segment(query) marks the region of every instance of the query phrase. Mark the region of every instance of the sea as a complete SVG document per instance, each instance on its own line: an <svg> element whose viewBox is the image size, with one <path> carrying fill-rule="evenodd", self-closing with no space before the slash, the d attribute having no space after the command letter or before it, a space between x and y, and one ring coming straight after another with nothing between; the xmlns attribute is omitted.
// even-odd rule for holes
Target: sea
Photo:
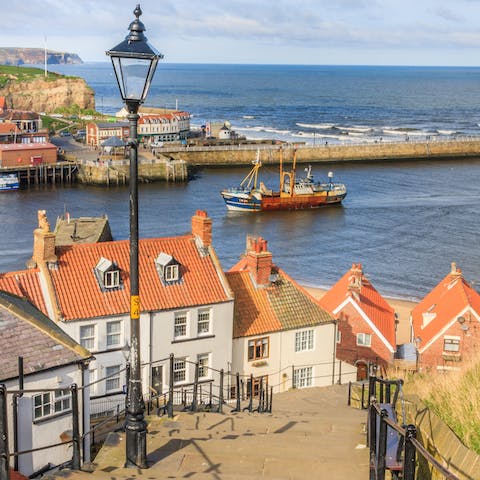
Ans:
<svg viewBox="0 0 480 480"><path fill-rule="evenodd" d="M244 250L247 235L258 235L266 239L276 264L304 285L325 288L332 286L354 263L361 263L367 276L376 288L386 296L415 300L421 298L450 271L454 261L472 285L480 284L480 221L480 151L479 157L465 160L446 159L375 163L314 165L316 178L325 178L329 170L334 172L335 180L347 184L348 194L342 205L308 211L257 213L228 212L219 193L223 188L238 184L249 170L244 168L203 168L195 171L189 182L178 184L156 183L139 185L140 238L180 235L190 231L191 217L197 209L205 209L213 220L213 243L225 271L237 262ZM453 140L466 137L480 137L480 68L466 67L290 66L274 65L206 65L161 63L158 68L145 105L180 109L192 113L192 127L199 128L209 122L228 122L237 133L252 139L275 139L297 143L318 144ZM41 186L0 194L0 271L21 270L31 256L38 209L45 209L53 229L57 217L68 211L72 217L108 215L114 239L128 239L128 187L96 187L76 184L72 186ZM113 70L108 62L73 65L50 65L51 71L83 77L94 90L97 111L112 115L122 107ZM262 174L262 179L269 187L278 185L277 171L270 166Z"/></svg>

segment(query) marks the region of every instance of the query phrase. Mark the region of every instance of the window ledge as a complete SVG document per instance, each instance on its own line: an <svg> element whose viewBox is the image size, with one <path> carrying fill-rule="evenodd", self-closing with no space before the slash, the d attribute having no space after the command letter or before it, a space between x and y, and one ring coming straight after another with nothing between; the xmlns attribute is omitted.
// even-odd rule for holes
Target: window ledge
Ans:
<svg viewBox="0 0 480 480"><path fill-rule="evenodd" d="M203 335L194 337L182 338L172 340L172 344L187 342L204 339L211 338L215 338L215 335L211 334L212 335Z"/></svg>
<svg viewBox="0 0 480 480"><path fill-rule="evenodd" d="M71 414L71 410L72 409L60 412L50 415L36 419L31 422L34 424L39 424L47 422L51 420L53 420L66 415L70 415Z"/></svg>

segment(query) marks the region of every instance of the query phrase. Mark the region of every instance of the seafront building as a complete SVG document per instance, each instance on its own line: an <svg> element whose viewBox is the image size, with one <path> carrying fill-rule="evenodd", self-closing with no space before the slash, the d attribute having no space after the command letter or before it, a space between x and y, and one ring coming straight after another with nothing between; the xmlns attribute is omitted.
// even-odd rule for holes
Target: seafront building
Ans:
<svg viewBox="0 0 480 480"><path fill-rule="evenodd" d="M275 393L294 388L332 385L337 379L336 373L342 371L335 358L336 323L333 316L320 306L310 294L272 262L272 253L268 250L267 241L261 238L247 237L246 251L238 263L229 270L226 275L235 296L235 309L233 329L233 371L241 374L243 379L253 375L253 394L257 395L263 379L263 388L271 386ZM342 381L348 381L352 372L344 367ZM247 389L252 388L247 381Z"/></svg>
<svg viewBox="0 0 480 480"><path fill-rule="evenodd" d="M418 368L432 368L439 371L458 369L475 353L477 353L480 346L480 296L477 292L464 278L462 272L455 263L451 263L451 270L419 303L411 312L412 342L416 345L418 354L417 363Z"/></svg>
<svg viewBox="0 0 480 480"><path fill-rule="evenodd" d="M370 364L385 368L393 363L393 359L396 348L396 319L394 310L375 288L365 275L361 264L354 264L342 277L320 300L320 304L338 320L337 345L336 357L357 368L357 380L363 380L368 377Z"/></svg>

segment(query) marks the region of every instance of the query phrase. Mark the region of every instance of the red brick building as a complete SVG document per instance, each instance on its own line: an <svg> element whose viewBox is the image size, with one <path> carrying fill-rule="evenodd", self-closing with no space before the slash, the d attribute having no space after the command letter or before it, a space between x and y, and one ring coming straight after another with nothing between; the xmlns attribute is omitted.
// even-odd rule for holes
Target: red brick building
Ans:
<svg viewBox="0 0 480 480"><path fill-rule="evenodd" d="M393 309L373 286L363 273L361 264L353 264L351 269L319 300L320 304L338 320L337 349L336 356L337 358L357 367L357 379L361 380L367 377L369 364L374 364L384 368L393 362L393 356L396 349L395 313Z"/></svg>
<svg viewBox="0 0 480 480"><path fill-rule="evenodd" d="M115 136L123 141L127 141L129 134L129 126L128 122L109 122L99 123L91 122L86 125L86 144L92 146L99 147L106 140Z"/></svg>
<svg viewBox="0 0 480 480"><path fill-rule="evenodd" d="M57 162L57 147L51 143L46 142L44 143L0 144L0 167L11 167L30 166L42 164L52 164Z"/></svg>
<svg viewBox="0 0 480 480"><path fill-rule="evenodd" d="M480 346L480 295L466 282L460 269L452 262L451 270L431 292L413 309L411 314L412 330L412 335L418 351L418 362L420 367L430 367L439 370L448 370L457 368L476 351L477 353Z"/></svg>

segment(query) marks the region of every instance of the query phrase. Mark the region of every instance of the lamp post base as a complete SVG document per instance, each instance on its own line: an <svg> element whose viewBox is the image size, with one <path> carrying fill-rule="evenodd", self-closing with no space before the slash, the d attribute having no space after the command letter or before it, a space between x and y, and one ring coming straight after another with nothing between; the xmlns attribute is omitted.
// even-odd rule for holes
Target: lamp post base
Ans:
<svg viewBox="0 0 480 480"><path fill-rule="evenodd" d="M148 467L146 456L146 441L147 425L143 418L143 414L136 416L127 413L125 424L126 442L126 460L125 467L130 468L137 467L143 469L149 468Z"/></svg>

